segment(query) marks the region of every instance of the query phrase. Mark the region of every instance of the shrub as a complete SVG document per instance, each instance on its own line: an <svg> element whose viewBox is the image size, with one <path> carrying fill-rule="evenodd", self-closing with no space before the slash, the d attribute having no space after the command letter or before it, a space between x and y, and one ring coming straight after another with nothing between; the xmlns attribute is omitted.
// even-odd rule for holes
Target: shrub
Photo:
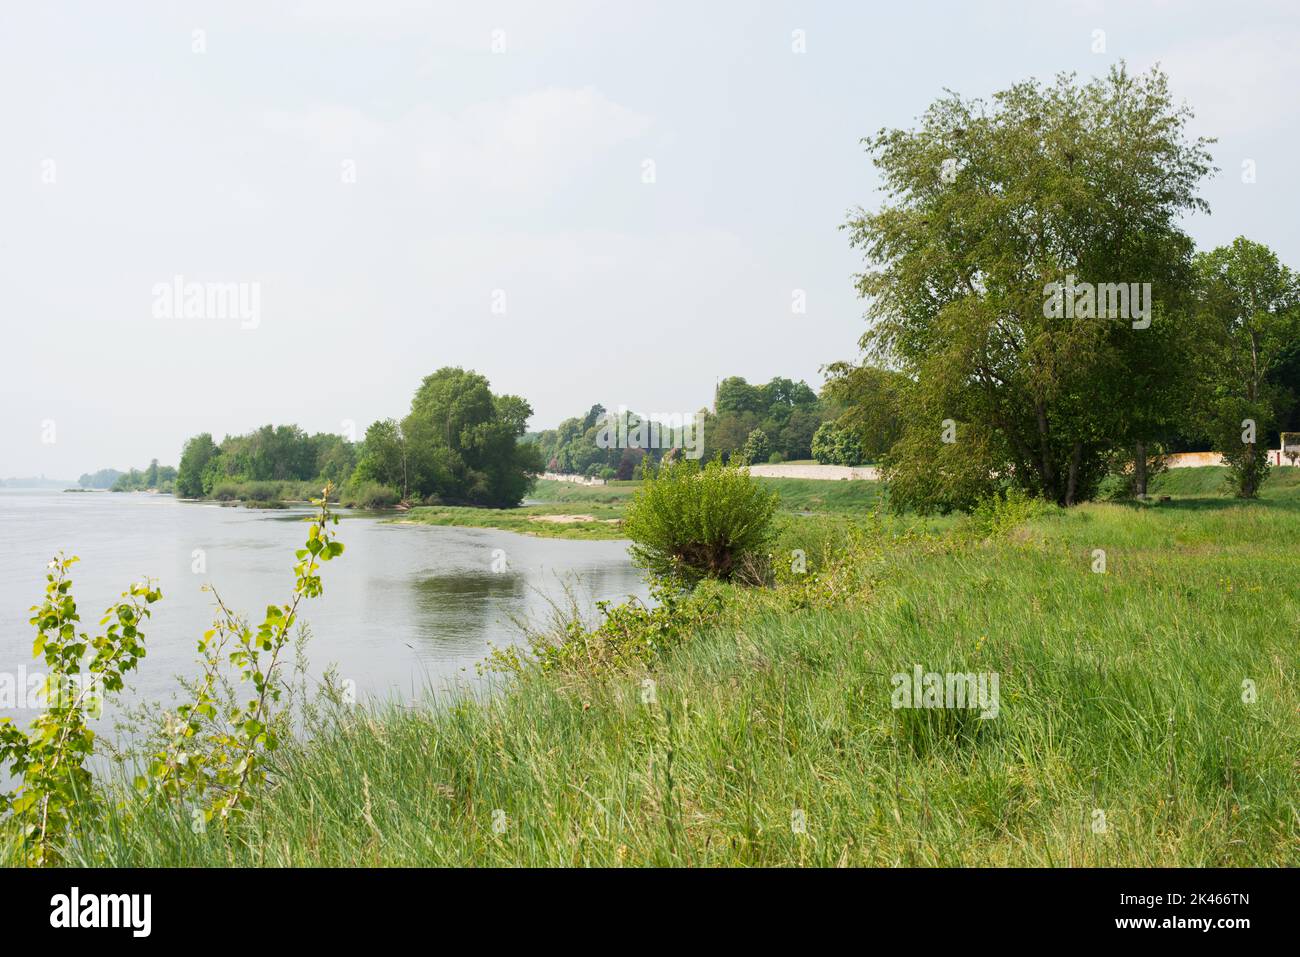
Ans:
<svg viewBox="0 0 1300 957"><path fill-rule="evenodd" d="M1006 488L1005 493L992 495L981 500L971 512L971 528L979 538L992 538L1004 536L1024 523L1053 511L1055 506L1041 498L1031 496L1016 486Z"/></svg>
<svg viewBox="0 0 1300 957"><path fill-rule="evenodd" d="M270 481L254 481L243 484L239 498L261 503L278 501L280 497L280 484Z"/></svg>
<svg viewBox="0 0 1300 957"><path fill-rule="evenodd" d="M294 729L292 710L281 702L283 690L295 690L284 675L295 655L300 670L304 661L291 633L301 604L322 594L321 564L341 555L344 549L329 526L338 522L328 505L331 487L326 485L303 549L296 550L295 588L285 605L269 605L259 625L231 611L210 584L218 611L213 625L197 643L204 671L199 679L182 683L186 701L162 716L157 730L145 738L142 771L131 784L141 804L116 803L126 795L114 792L111 799L128 817L152 801L169 805L172 813L189 818L191 830L199 835L212 820L227 825L253 805L254 793L268 783L273 751ZM98 635L78 630L81 621L69 570L79 559L60 555L50 562L44 600L30 620L38 635L32 653L49 669L41 700L47 707L26 732L0 717L0 778L18 781L17 791L0 791L0 862L43 866L67 863L69 850L109 805L104 792L96 788L89 765L98 752L89 719L99 717L106 694L121 692L125 677L146 656L144 627L162 593L150 582L131 585L99 621Z"/></svg>
<svg viewBox="0 0 1300 957"><path fill-rule="evenodd" d="M134 669L145 653L142 625L151 615L150 607L162 594L151 582L130 585L119 602L106 611L98 626L106 629L96 637L77 631L80 620L69 571L78 558L59 555L49 565L45 598L30 621L38 633L32 656L43 660L49 672L41 693L46 709L25 733L6 718L0 718L0 769L7 768L20 783L15 793L0 792L0 834L18 841L14 847L22 863L40 866L62 863L61 845L78 823L97 810L88 763L94 749L95 735L87 719L99 716L105 694L122 690L124 674Z"/></svg>
<svg viewBox="0 0 1300 957"><path fill-rule="evenodd" d="M728 580L739 574L746 560L760 554L772 535L771 522L778 503L778 494L765 491L745 470L723 466L717 458L702 469L695 460L679 460L652 471L647 469L645 483L629 504L623 528L634 543L630 550L635 562L653 576L689 586L706 577Z"/></svg>
<svg viewBox="0 0 1300 957"><path fill-rule="evenodd" d="M860 442L855 434L830 422L824 422L817 430L812 439L811 450L814 459L821 464L853 466L861 463L864 458Z"/></svg>
<svg viewBox="0 0 1300 957"><path fill-rule="evenodd" d="M343 499L343 504L347 507L373 509L390 508L398 504L401 498L399 493L391 487L375 482L360 482L355 485Z"/></svg>
<svg viewBox="0 0 1300 957"><path fill-rule="evenodd" d="M746 464L759 464L767 461L771 450L767 434L760 429L755 429L749 433L741 454Z"/></svg>
<svg viewBox="0 0 1300 957"><path fill-rule="evenodd" d="M552 603L551 619L539 628L525 626L525 645L493 649L479 670L521 674L532 665L544 672L573 676L597 676L617 671L655 666L662 655L719 619L725 604L721 591L729 586L702 587L686 594L664 583L652 587L653 607L637 599L616 605L607 601L596 602L601 621L591 626L585 619L575 595L569 593L567 605Z"/></svg>
<svg viewBox="0 0 1300 957"><path fill-rule="evenodd" d="M1238 498L1256 498L1271 469L1268 453L1268 445L1263 438L1271 422L1270 410L1265 403L1228 398L1221 401L1211 424L1212 448L1220 452L1227 469L1226 481ZM1251 423L1249 432L1246 424Z"/></svg>

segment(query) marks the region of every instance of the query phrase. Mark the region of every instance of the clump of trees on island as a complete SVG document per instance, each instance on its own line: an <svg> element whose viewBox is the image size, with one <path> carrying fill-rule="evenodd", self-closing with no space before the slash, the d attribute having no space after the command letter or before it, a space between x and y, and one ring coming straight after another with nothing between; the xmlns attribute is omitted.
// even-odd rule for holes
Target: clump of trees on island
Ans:
<svg viewBox="0 0 1300 957"><path fill-rule="evenodd" d="M471 371L446 366L424 379L412 400L411 411L403 420L387 419L372 423L359 443L331 433L308 434L295 425L266 426L245 435L228 436L218 444L208 432L193 437L185 444L175 484L177 495L270 504L284 498L307 499L327 482L336 486L344 503L377 508L404 502L445 503L505 507L519 504L540 464L534 447L518 442L532 409L518 396L492 394L486 377Z"/></svg>
<svg viewBox="0 0 1300 957"><path fill-rule="evenodd" d="M101 469L94 473L83 474L78 481L78 486L82 489L102 489L117 492L140 491L155 491L163 493L173 493L178 470L171 466L160 466L157 459L152 459L148 468L142 470L133 468L125 472L109 468Z"/></svg>

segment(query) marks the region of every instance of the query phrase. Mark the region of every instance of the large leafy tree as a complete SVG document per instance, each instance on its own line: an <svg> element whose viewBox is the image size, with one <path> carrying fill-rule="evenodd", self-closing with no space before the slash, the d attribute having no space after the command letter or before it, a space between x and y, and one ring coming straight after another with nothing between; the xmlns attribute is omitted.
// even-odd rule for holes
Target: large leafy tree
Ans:
<svg viewBox="0 0 1300 957"><path fill-rule="evenodd" d="M410 467L408 445L400 425L392 418L373 422L365 433L361 457L353 474L356 482L375 482L400 492L403 501L407 498L410 488Z"/></svg>
<svg viewBox="0 0 1300 957"><path fill-rule="evenodd" d="M410 413L401 424L401 432L408 446L411 488L426 496L436 496L444 500L499 507L518 505L542 464L537 445L518 441L524 434L531 407L520 396L493 396L487 379L478 373L446 366L424 379L413 399Z"/></svg>
<svg viewBox="0 0 1300 957"><path fill-rule="evenodd" d="M901 436L903 419L901 402L908 385L906 377L895 371L867 364L836 362L825 367L827 378L822 390L823 396L833 412L839 413L835 426L854 435L861 455L871 462L887 454Z"/></svg>
<svg viewBox="0 0 1300 957"><path fill-rule="evenodd" d="M1189 283L1192 244L1178 223L1183 214L1207 208L1195 189L1211 169L1206 140L1187 138L1188 111L1174 104L1160 70L1136 77L1121 67L1083 85L1067 74L1046 86L1030 80L1000 92L989 103L950 94L932 104L915 130L885 130L865 142L883 178L888 199L877 212L857 210L846 224L853 244L864 250L870 267L858 280L873 324L861 343L873 359L906 375L902 432L886 461L897 504L926 508L964 507L1008 477L1033 493L1067 506L1090 496L1116 454L1154 426L1149 384L1172 374L1178 357L1155 347L1154 325L1171 323ZM1071 276L1081 283L1151 283L1151 324L1054 313L1046 303L1048 286ZM1141 370L1149 391L1141 396L1133 371Z"/></svg>
<svg viewBox="0 0 1300 957"><path fill-rule="evenodd" d="M203 477L210 464L220 453L210 433L202 433L188 440L183 450L176 480L176 492L180 497L195 498L201 497L209 490L204 488Z"/></svg>
<svg viewBox="0 0 1300 957"><path fill-rule="evenodd" d="M1239 236L1232 244L1195 257L1205 346L1202 380L1207 388L1204 403L1207 430L1229 467L1229 475L1239 497L1254 497L1269 471L1267 435L1293 405L1295 395L1275 374L1285 366L1300 341L1300 279L1267 247Z"/></svg>

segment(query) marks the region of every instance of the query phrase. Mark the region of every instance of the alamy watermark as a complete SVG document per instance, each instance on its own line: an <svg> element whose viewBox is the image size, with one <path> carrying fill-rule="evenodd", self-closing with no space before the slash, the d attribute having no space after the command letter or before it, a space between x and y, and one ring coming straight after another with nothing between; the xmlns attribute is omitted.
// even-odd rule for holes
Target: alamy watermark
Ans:
<svg viewBox="0 0 1300 957"><path fill-rule="evenodd" d="M1133 329L1146 329L1151 325L1152 303L1152 283L1076 283L1074 274L1067 274L1064 282L1056 281L1044 285L1044 318L1097 318L1130 320Z"/></svg>
<svg viewBox="0 0 1300 957"><path fill-rule="evenodd" d="M898 673L891 676L891 704L894 709L910 708L978 709L982 720L996 718L1000 712L999 695L1000 675L996 672L965 673L945 672L925 672L922 665L916 664L911 674Z"/></svg>
<svg viewBox="0 0 1300 957"><path fill-rule="evenodd" d="M129 928L134 938L148 937L151 932L151 894L129 893L116 894L102 893L81 893L78 886L72 886L69 894L56 894L50 898L51 912L49 922L52 928Z"/></svg>
<svg viewBox="0 0 1300 957"><path fill-rule="evenodd" d="M101 676L89 674L65 676L61 682L40 671L29 672L20 665L17 671L0 671L0 709L43 711L49 708L80 703L91 717L98 718L103 713L104 691Z"/></svg>
<svg viewBox="0 0 1300 957"><path fill-rule="evenodd" d="M630 414L626 406L620 406L618 413L604 413L598 421L599 427L596 437L596 445L603 449L681 449L686 458L699 459L703 454L703 424L694 413L651 413L647 415Z"/></svg>
<svg viewBox="0 0 1300 957"><path fill-rule="evenodd" d="M156 283L152 288L152 314L155 319L239 320L241 329L257 329L261 321L261 282L187 282L179 273L168 282Z"/></svg>

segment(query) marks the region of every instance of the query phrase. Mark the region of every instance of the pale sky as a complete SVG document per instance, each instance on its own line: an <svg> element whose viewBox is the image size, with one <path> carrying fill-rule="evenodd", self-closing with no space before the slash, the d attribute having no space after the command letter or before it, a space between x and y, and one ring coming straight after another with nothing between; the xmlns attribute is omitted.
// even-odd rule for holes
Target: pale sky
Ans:
<svg viewBox="0 0 1300 957"><path fill-rule="evenodd" d="M0 476L74 477L99 468L175 464L186 436L243 432L270 421L335 432L406 412L420 378L446 364L472 368L533 403L535 429L585 411L594 402L652 412L692 411L709 402L717 378L786 376L819 385L821 364L855 357L864 322L851 277L863 264L839 229L850 207L880 202L860 139L885 126L908 126L946 88L984 97L1019 80L1073 70L1091 77L1124 57L1137 70L1160 61L1197 114L1196 133L1220 137L1213 151L1221 172L1202 190L1214 212L1186 224L1203 248L1246 234L1300 267L1296 172L1300 18L1287 3L1098 3L566 2L59 2L7 3L0 17L0 296ZM158 317L153 288L179 275L189 282L258 284L259 319ZM806 313L792 312L793 290L805 290ZM1242 183L1242 161L1253 160L1257 182Z"/></svg>

